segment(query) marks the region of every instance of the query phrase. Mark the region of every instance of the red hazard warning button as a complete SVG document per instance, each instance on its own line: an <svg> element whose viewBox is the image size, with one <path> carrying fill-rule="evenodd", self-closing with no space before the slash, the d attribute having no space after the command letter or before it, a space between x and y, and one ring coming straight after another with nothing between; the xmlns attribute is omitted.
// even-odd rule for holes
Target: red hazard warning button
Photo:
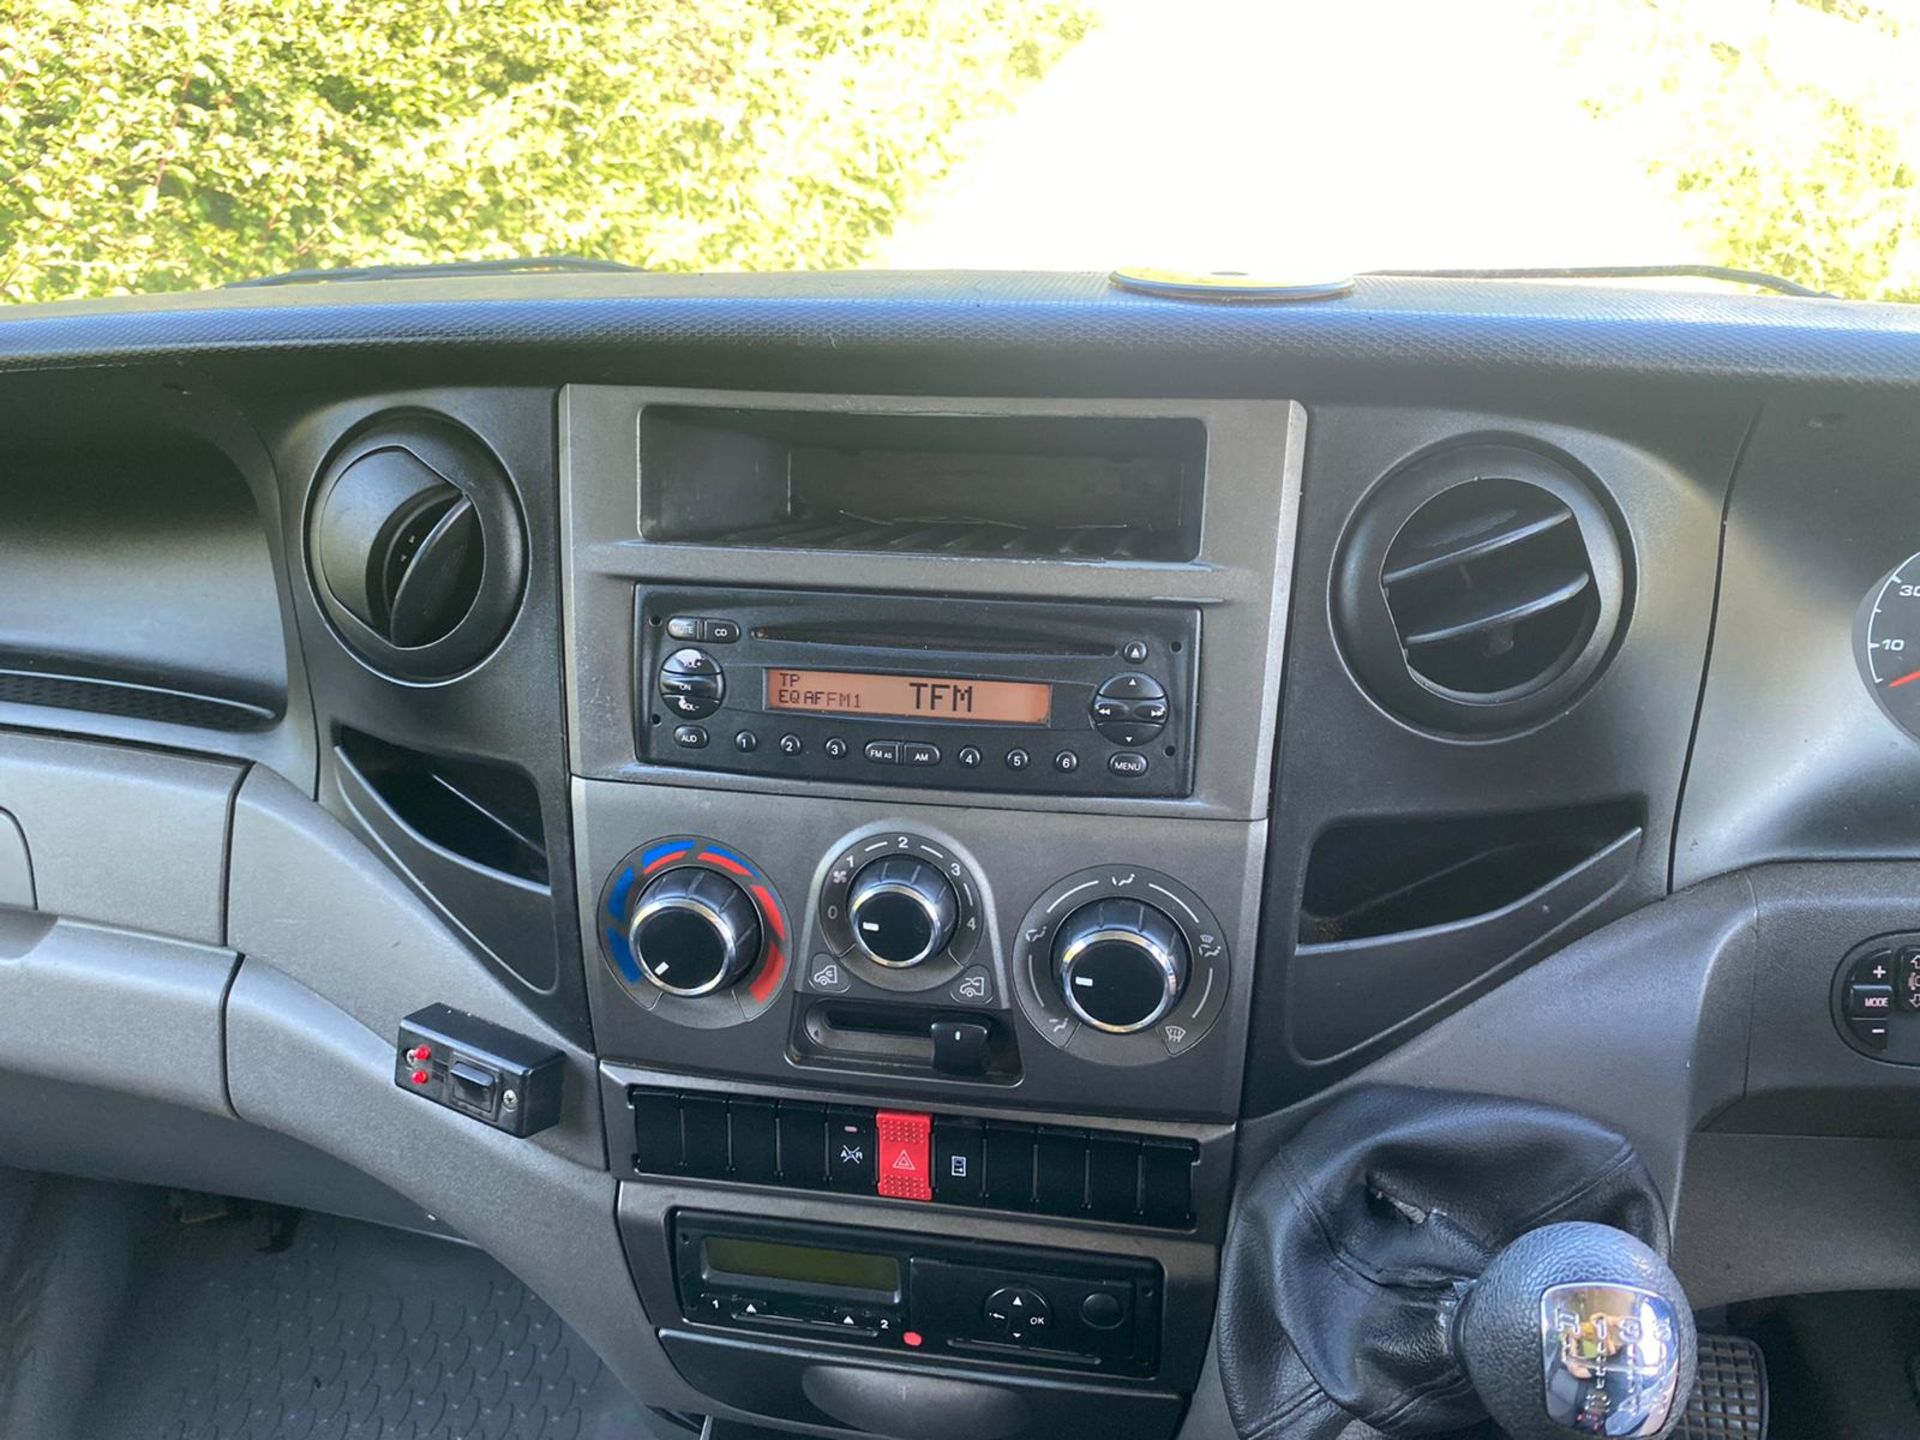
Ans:
<svg viewBox="0 0 1920 1440"><path fill-rule="evenodd" d="M930 1142L931 1117L927 1113L880 1111L876 1113L876 1190L881 1196L923 1201L931 1201Z"/></svg>

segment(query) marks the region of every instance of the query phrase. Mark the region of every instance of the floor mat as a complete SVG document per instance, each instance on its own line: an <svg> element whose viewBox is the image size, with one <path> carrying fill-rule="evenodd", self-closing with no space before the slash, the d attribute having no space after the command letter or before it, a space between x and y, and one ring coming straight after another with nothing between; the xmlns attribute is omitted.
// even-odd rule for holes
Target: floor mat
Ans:
<svg viewBox="0 0 1920 1440"><path fill-rule="evenodd" d="M134 1288L89 1410L86 1433L114 1440L636 1440L652 1428L591 1351L550 1309L485 1254L446 1242L305 1214L282 1250L262 1252L257 1229L242 1220L167 1227L144 1242L134 1268Z"/></svg>

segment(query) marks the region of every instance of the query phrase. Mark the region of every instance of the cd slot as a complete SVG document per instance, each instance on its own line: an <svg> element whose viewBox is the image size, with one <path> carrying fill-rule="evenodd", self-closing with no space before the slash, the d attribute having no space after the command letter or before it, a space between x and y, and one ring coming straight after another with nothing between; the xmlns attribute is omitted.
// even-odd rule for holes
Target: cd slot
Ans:
<svg viewBox="0 0 1920 1440"><path fill-rule="evenodd" d="M1005 630L904 626L882 629L867 626L830 624L826 625L776 625L754 628L755 639L850 649L965 654L997 654L1035 656L1113 657L1118 651L1111 637L1080 637L1033 632L1011 638Z"/></svg>

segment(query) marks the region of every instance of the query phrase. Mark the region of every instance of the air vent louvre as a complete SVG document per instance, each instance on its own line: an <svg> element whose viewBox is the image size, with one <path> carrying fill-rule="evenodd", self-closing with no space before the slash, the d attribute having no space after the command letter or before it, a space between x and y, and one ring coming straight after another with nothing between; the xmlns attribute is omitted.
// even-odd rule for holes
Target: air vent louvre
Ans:
<svg viewBox="0 0 1920 1440"><path fill-rule="evenodd" d="M476 664L498 641L518 608L524 578L524 539L510 484L490 455L469 434L425 417L410 417L369 432L336 459L318 486L312 514L311 545L319 598L345 641L383 672L410 679L440 679Z"/></svg>
<svg viewBox="0 0 1920 1440"><path fill-rule="evenodd" d="M1512 478L1485 478L1462 483L1428 501L1407 522L1389 548L1382 583L1408 667L1417 676L1446 692L1477 697L1493 697L1546 682L1587 640L1598 614L1597 596L1586 549L1569 505L1541 488Z"/></svg>
<svg viewBox="0 0 1920 1440"><path fill-rule="evenodd" d="M1626 573L1613 523L1587 482L1556 461L1516 445L1459 446L1423 457L1386 479L1353 525L1337 582L1336 603L1342 637L1362 681L1389 708L1412 719L1454 730L1489 731L1530 723L1562 709L1599 671L1625 610Z"/></svg>

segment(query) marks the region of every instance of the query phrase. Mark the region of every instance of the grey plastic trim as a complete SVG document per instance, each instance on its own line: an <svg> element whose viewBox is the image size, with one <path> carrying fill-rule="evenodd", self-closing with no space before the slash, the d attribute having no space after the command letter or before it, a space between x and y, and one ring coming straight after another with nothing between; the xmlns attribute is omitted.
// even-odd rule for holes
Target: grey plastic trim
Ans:
<svg viewBox="0 0 1920 1440"><path fill-rule="evenodd" d="M610 1175L406 1093L394 1084L391 1041L269 964L248 957L231 987L227 1015L228 1055L234 1106L243 1119L304 1142L378 1179L491 1254L529 1285L590 1344L632 1393L655 1405L699 1410L703 1404L664 1360L635 1291L614 1221L616 1183Z"/></svg>
<svg viewBox="0 0 1920 1440"><path fill-rule="evenodd" d="M17 820L5 810L0 810L0 906L32 909L36 907L35 892L30 851Z"/></svg>
<svg viewBox="0 0 1920 1440"><path fill-rule="evenodd" d="M575 385L562 392L561 501L568 722L572 764L577 775L722 790L864 798L884 807L927 802L990 808L1252 820L1267 813L1306 429L1305 410L1289 401L914 398L639 389ZM1111 799L982 794L730 776L638 762L633 741L633 587L639 581L813 589L829 571L836 589L1181 604L1203 608L1195 788L1189 799ZM762 549L642 541L638 530L638 418L647 404L883 414L1060 415L1200 419L1208 430L1201 554L1193 563L1074 563L953 556Z"/></svg>
<svg viewBox="0 0 1920 1440"><path fill-rule="evenodd" d="M5 1071L114 1090L223 1115L228 1113L220 1027L221 1002L236 960L231 951L60 920L50 925L18 955L16 946L0 944L0 1062ZM3 922L11 930L33 922L16 914Z"/></svg>
<svg viewBox="0 0 1920 1440"><path fill-rule="evenodd" d="M225 943L223 887L229 800L244 768L238 764L98 743L0 732L0 791L34 859L34 887L39 908L52 914L214 945Z"/></svg>
<svg viewBox="0 0 1920 1440"><path fill-rule="evenodd" d="M582 1164L605 1168L593 1056L571 1045L510 991L446 927L441 917L338 820L277 776L256 769L242 785L235 806L229 919L235 948L311 988L391 1045L403 1017L431 1003L446 1003L560 1048L569 1059L561 1123L528 1142Z"/></svg>

